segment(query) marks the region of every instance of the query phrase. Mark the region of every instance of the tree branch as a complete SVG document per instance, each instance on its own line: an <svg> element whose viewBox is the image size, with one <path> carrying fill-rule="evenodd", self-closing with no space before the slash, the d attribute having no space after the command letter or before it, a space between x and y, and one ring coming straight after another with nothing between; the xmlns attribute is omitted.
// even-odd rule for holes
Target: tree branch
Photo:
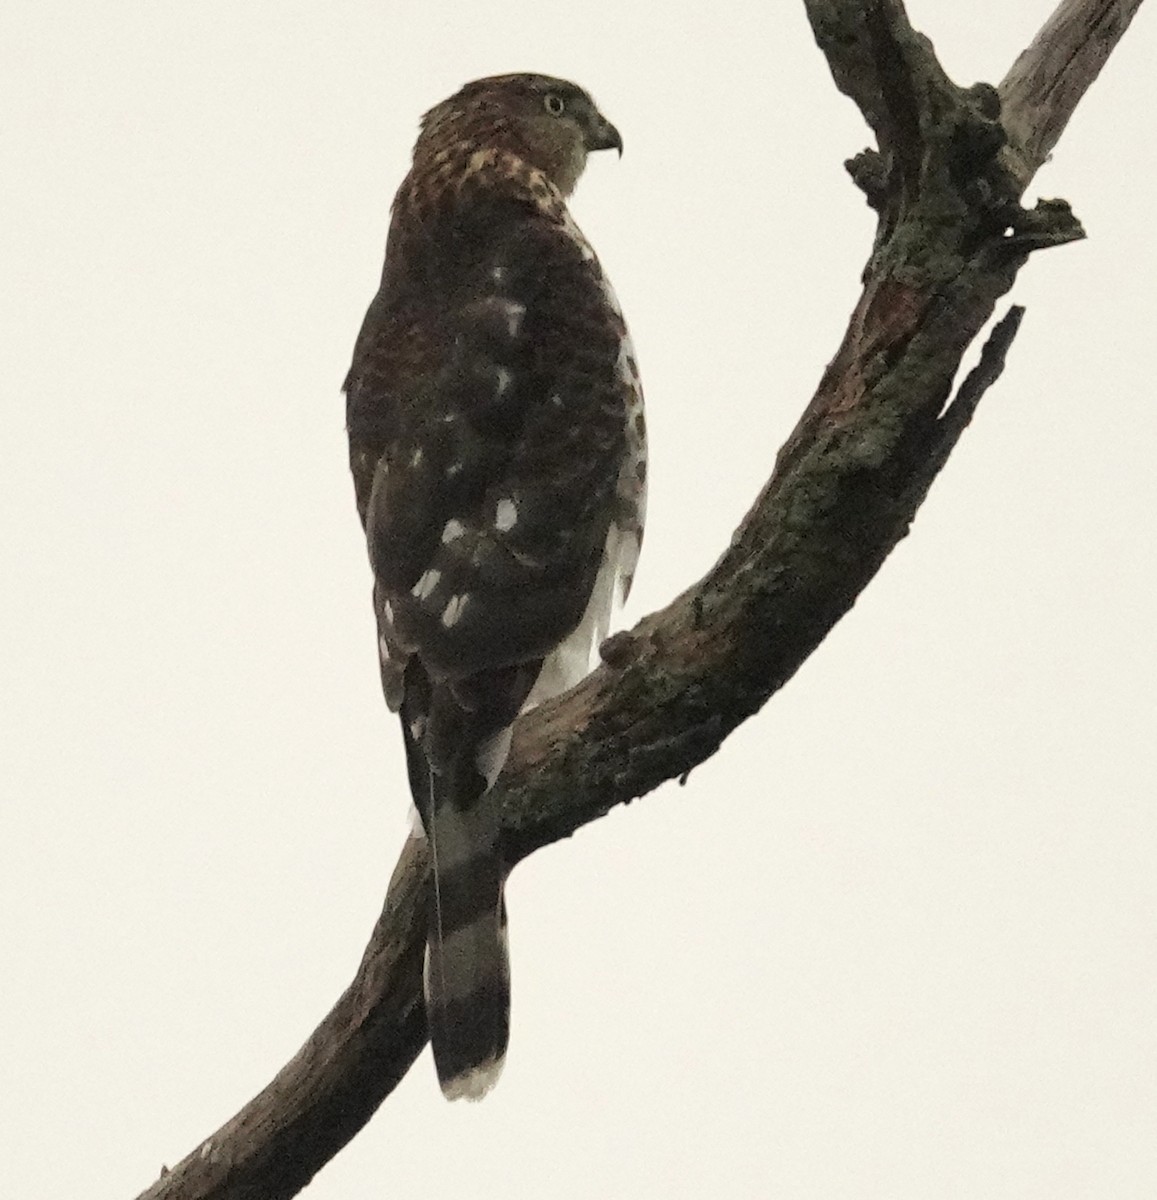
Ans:
<svg viewBox="0 0 1157 1200"><path fill-rule="evenodd" d="M1005 162L1023 192L1036 171L1046 162L1078 104L1125 33L1143 0L1063 0L1028 48L1018 58L999 87L1009 143Z"/></svg>
<svg viewBox="0 0 1157 1200"><path fill-rule="evenodd" d="M945 76L927 39L912 30L900 0L804 0L813 30L838 86L859 105L879 142L848 165L880 216L876 239L844 340L762 491L715 568L699 583L604 647L605 664L574 690L520 719L508 763L497 790L509 864L702 762L790 678L857 597L901 537L985 392L998 376L1022 315L1016 307L996 326L977 366L948 405L959 363L1032 250L1083 236L1066 204L1051 201L1026 212L1017 201L1135 12L1141 0L1065 0L999 87L959 88ZM379 919L353 982L295 1057L255 1099L143 1194L140 1200L277 1200L294 1195L357 1132L418 1056L427 1038L420 979L424 938L425 842L411 837L403 850Z"/></svg>

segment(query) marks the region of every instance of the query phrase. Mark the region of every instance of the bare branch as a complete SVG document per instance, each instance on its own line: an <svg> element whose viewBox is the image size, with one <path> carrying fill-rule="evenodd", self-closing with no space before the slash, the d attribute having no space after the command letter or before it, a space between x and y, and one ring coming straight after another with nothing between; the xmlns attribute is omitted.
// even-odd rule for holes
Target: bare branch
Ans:
<svg viewBox="0 0 1157 1200"><path fill-rule="evenodd" d="M966 377L955 398L938 423L938 438L929 449L923 470L915 473L911 486L914 505L921 503L931 485L970 422L983 396L996 382L1003 372L1008 352L1019 330L1025 309L1020 306L1012 306L1002 319L995 325L982 350L980 361Z"/></svg>
<svg viewBox="0 0 1157 1200"><path fill-rule="evenodd" d="M1023 192L1038 169L1046 162L1078 104L1125 33L1143 0L1063 0L1028 48L1017 59L999 87L1003 108L1003 122L1010 138L1006 163Z"/></svg>
<svg viewBox="0 0 1157 1200"><path fill-rule="evenodd" d="M295 1056L260 1094L171 1171L166 1171L138 1200L209 1197L233 1200L284 1200L297 1194L369 1119L387 1093L399 1082L426 1041L426 1021L421 996L422 941L415 933L423 928L427 866L423 841L410 839L394 872L385 903L353 982Z"/></svg>
<svg viewBox="0 0 1157 1200"><path fill-rule="evenodd" d="M947 405L961 360L1032 250L1083 236L1067 205L1053 201L1026 212L1017 201L1141 1L1065 0L998 91L986 85L960 89L945 76L928 41L911 29L900 0L804 0L813 29L839 87L856 101L878 137L878 148L853 159L852 173L880 216L876 241L844 340L761 493L715 568L698 584L604 648L605 665L576 688L520 720L498 790L509 864L704 761L793 674L855 600L909 526L920 503L1003 363L1021 316L1015 308L995 328L978 366ZM142 1200L277 1200L293 1195L358 1131L420 1053L426 1038L420 979L427 866L423 841L408 841L356 978L303 1048L260 1095L142 1196Z"/></svg>

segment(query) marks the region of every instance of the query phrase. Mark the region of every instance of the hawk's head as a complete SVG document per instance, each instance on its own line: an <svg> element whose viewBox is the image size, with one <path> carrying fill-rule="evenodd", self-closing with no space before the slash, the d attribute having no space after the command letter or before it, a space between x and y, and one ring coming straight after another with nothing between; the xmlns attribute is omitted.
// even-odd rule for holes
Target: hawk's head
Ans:
<svg viewBox="0 0 1157 1200"><path fill-rule="evenodd" d="M563 195L569 196L584 168L589 151L614 148L622 153L622 140L616 128L601 115L590 96L574 83L544 75L520 73L485 78L471 82L425 114L414 153L415 165L424 160L437 160L438 155L460 148L510 150L547 175Z"/></svg>

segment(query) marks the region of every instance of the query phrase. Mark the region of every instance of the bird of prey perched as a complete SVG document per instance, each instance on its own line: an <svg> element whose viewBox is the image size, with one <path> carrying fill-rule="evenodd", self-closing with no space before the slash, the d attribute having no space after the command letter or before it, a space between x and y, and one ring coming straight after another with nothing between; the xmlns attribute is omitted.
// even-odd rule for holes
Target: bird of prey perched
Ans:
<svg viewBox="0 0 1157 1200"><path fill-rule="evenodd" d="M625 598L637 561L645 509L645 438L639 375L621 311L593 251L565 206L592 150L623 148L619 134L584 91L568 81L535 74L511 74L474 81L424 115L408 173L394 200L381 284L364 320L345 385L351 468L371 562L382 681L388 707L401 715L410 787L427 837L433 872L425 971L428 1024L440 1086L449 1098L482 1096L501 1070L509 1029L509 984L499 824L488 795L509 750L512 722L526 708L575 684L590 668L593 650L606 635L612 603Z"/></svg>

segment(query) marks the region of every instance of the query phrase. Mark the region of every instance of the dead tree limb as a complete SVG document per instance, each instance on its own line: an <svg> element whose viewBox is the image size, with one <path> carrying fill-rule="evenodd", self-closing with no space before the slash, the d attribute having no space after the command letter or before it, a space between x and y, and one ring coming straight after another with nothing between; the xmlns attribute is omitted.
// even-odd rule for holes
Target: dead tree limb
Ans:
<svg viewBox="0 0 1157 1200"><path fill-rule="evenodd" d="M1004 108L1003 122L1010 138L1004 160L1023 191L1037 170L1045 163L1084 94L1127 29L1143 0L1063 0L1027 49L1016 60L999 88Z"/></svg>
<svg viewBox="0 0 1157 1200"><path fill-rule="evenodd" d="M943 72L927 39L912 30L900 0L804 0L811 25L838 87L855 100L875 134L878 145L847 164L879 218L876 238L846 335L764 488L713 571L683 594L604 647L605 665L572 691L521 720L498 794L509 863L698 765L788 680L852 604L900 539L986 390L998 376L1022 314L1015 308L995 327L978 365L951 400L959 363L1032 251L1083 236L1067 205L1049 201L1026 211L1018 201L1139 6L1141 0L1064 0L999 87L958 88ZM256 1098L142 1195L142 1200L276 1200L294 1195L358 1131L416 1058L427 1040L420 981L427 865L423 841L411 838L402 852L379 920L352 984L294 1058Z"/></svg>

